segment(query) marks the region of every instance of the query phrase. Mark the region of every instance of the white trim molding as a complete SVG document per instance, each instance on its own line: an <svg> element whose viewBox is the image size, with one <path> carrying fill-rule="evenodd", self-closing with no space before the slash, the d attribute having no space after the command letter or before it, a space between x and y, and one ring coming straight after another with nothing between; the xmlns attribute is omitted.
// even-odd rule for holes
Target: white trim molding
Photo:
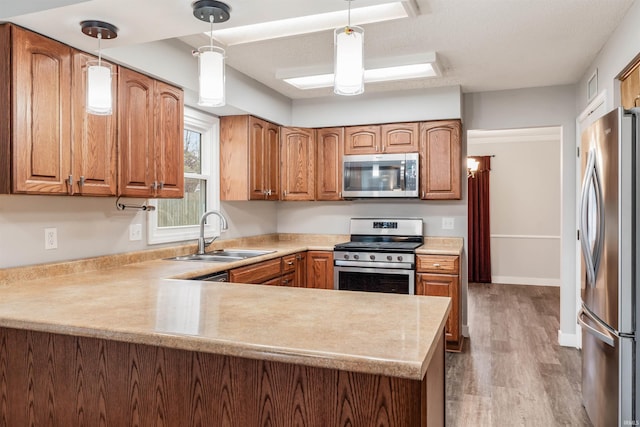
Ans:
<svg viewBox="0 0 640 427"><path fill-rule="evenodd" d="M508 276L492 276L492 284L502 284L523 285L546 286L558 287L561 286L561 281L557 278L534 278L530 277Z"/></svg>
<svg viewBox="0 0 640 427"><path fill-rule="evenodd" d="M562 330L558 330L558 345L565 347L581 348L580 339L578 333L572 334L563 333Z"/></svg>
<svg viewBox="0 0 640 427"><path fill-rule="evenodd" d="M493 234L489 237L493 238L512 239L555 239L560 240L562 236L548 235L511 235L497 234Z"/></svg>

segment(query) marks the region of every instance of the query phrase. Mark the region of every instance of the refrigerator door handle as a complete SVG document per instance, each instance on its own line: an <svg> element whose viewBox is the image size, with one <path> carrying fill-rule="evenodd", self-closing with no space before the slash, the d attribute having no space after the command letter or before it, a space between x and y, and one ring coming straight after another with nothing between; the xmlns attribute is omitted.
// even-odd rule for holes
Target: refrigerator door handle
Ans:
<svg viewBox="0 0 640 427"><path fill-rule="evenodd" d="M578 322L585 330L598 339L603 342L612 347L615 347L614 337L608 330L604 329L601 331L587 324L582 318L584 315L597 324L601 323L596 319L595 319L587 312L581 309L579 313L577 318Z"/></svg>
<svg viewBox="0 0 640 427"><path fill-rule="evenodd" d="M596 162L596 154L595 149L590 149L582 187L580 210L580 225L581 247L586 269L588 285L595 286L595 283L600 264L602 248L602 244L604 239L604 203L603 199L599 173ZM590 211L590 190L593 189L594 201L596 206L595 231L589 227ZM591 246L590 241L593 237L593 249Z"/></svg>

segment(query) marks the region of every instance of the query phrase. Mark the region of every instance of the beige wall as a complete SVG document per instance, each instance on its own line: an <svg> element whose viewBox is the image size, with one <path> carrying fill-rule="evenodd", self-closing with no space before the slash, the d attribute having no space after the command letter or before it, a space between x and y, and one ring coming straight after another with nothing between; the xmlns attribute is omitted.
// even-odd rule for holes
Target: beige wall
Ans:
<svg viewBox="0 0 640 427"><path fill-rule="evenodd" d="M559 127L495 131L468 131L468 155L496 155L491 159L490 192L492 263L493 283L548 285L560 286L561 222L561 170L560 155L561 131Z"/></svg>

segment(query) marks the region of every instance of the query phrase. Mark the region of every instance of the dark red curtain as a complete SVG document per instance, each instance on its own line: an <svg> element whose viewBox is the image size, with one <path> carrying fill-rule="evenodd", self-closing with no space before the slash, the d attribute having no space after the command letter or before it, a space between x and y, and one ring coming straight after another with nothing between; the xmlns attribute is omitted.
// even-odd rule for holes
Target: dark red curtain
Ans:
<svg viewBox="0 0 640 427"><path fill-rule="evenodd" d="M490 219L489 197L490 167L490 156L475 156L471 157L479 162L478 170L473 177L468 177L468 249L469 253L468 268L468 282L491 283Z"/></svg>

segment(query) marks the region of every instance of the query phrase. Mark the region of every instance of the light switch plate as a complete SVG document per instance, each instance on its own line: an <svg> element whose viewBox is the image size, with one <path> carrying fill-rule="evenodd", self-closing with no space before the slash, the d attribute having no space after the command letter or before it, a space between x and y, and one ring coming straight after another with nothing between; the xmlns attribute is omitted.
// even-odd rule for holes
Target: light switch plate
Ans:
<svg viewBox="0 0 640 427"><path fill-rule="evenodd" d="M138 241L142 239L142 224L130 224L129 231L129 240L132 241Z"/></svg>
<svg viewBox="0 0 640 427"><path fill-rule="evenodd" d="M451 217L443 217L442 220L442 229L445 230L450 230L454 229L455 225L455 218Z"/></svg>

